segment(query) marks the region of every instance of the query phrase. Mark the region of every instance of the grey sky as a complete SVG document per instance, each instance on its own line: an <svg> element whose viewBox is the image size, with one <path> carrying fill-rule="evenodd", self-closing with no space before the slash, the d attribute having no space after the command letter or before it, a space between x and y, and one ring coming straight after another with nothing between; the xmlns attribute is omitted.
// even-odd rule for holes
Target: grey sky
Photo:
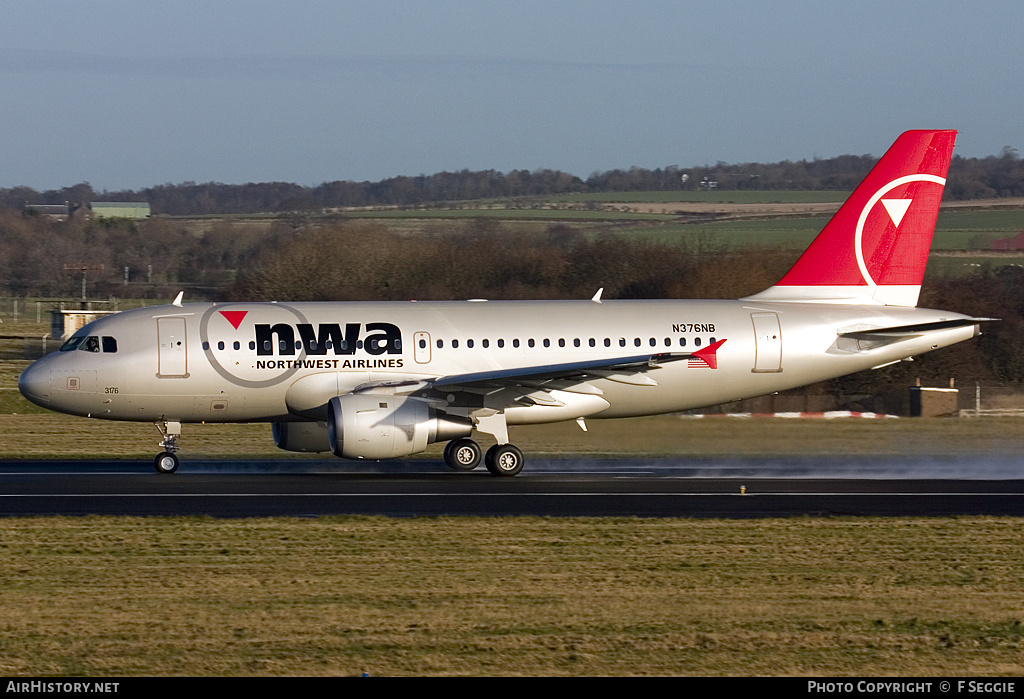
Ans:
<svg viewBox="0 0 1024 699"><path fill-rule="evenodd" d="M1024 73L1019 66L1024 37L1024 2L728 2L568 2L555 0L502 3L457 0L352 2L179 0L175 3L9 1L0 8L5 37L0 43L0 188L23 184L45 190L87 180L98 189L140 188L166 182L288 181L308 185L339 179L362 180L461 169L561 169L584 177L599 169L829 157L845 153L880 153L907 128L958 128L959 155L994 155L1007 145L1024 150Z"/></svg>

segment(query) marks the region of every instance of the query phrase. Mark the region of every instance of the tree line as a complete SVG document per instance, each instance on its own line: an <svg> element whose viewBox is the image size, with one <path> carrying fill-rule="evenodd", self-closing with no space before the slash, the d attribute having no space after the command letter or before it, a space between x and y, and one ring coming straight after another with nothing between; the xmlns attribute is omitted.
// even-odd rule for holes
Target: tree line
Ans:
<svg viewBox="0 0 1024 699"><path fill-rule="evenodd" d="M878 159L868 155L844 155L833 158L768 163L718 164L686 168L675 166L653 169L635 167L594 173L586 179L557 170L514 170L504 174L495 170L444 172L428 175L393 177L374 182L334 181L311 187L281 182L234 184L185 182L180 184L165 184L138 190L96 191L87 183L41 192L27 187L0 188L0 207L19 209L26 204L79 204L91 201L149 201L154 214L177 215L242 214L271 212L310 211L348 207L381 206L412 207L478 199L515 199L566 194L697 189L702 179L715 180L719 190L819 190L852 191ZM1024 162L1015 149L1006 146L1000 155L981 158L953 157L945 193L946 200L1024 196Z"/></svg>

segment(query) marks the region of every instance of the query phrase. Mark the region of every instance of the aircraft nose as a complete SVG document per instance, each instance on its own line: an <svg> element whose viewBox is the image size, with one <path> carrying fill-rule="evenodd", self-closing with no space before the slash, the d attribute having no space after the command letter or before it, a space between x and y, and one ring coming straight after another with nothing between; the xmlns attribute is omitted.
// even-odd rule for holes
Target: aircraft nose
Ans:
<svg viewBox="0 0 1024 699"><path fill-rule="evenodd" d="M22 395L31 402L43 407L48 407L49 401L49 371L37 362L28 367L20 376L18 382L18 388Z"/></svg>

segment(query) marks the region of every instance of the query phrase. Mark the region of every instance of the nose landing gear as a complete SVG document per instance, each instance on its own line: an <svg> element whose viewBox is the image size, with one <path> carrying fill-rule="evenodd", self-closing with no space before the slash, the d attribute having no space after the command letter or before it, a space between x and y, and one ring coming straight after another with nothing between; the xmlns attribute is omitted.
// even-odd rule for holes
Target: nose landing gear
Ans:
<svg viewBox="0 0 1024 699"><path fill-rule="evenodd" d="M181 463L175 452L179 450L178 439L181 434L181 423L171 421L156 424L164 438L157 444L165 450L156 456L154 462L155 470L161 474L170 474L175 472Z"/></svg>

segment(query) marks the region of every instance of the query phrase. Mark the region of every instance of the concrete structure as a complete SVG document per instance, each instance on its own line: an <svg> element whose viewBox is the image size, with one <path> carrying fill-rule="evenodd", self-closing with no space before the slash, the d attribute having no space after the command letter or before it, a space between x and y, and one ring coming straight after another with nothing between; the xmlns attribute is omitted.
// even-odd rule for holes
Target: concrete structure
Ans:
<svg viewBox="0 0 1024 699"><path fill-rule="evenodd" d="M910 409L911 417L927 417L957 415L958 411L959 390L955 388L929 388L916 386L910 388Z"/></svg>
<svg viewBox="0 0 1024 699"><path fill-rule="evenodd" d="M68 219L70 215L70 207L66 204L59 205L41 204L30 204L26 202L23 210L25 214L35 215L59 221L64 221Z"/></svg>
<svg viewBox="0 0 1024 699"><path fill-rule="evenodd" d="M86 324L103 316L110 315L118 311L71 310L62 310L51 310L51 337L57 339L69 337Z"/></svg>

